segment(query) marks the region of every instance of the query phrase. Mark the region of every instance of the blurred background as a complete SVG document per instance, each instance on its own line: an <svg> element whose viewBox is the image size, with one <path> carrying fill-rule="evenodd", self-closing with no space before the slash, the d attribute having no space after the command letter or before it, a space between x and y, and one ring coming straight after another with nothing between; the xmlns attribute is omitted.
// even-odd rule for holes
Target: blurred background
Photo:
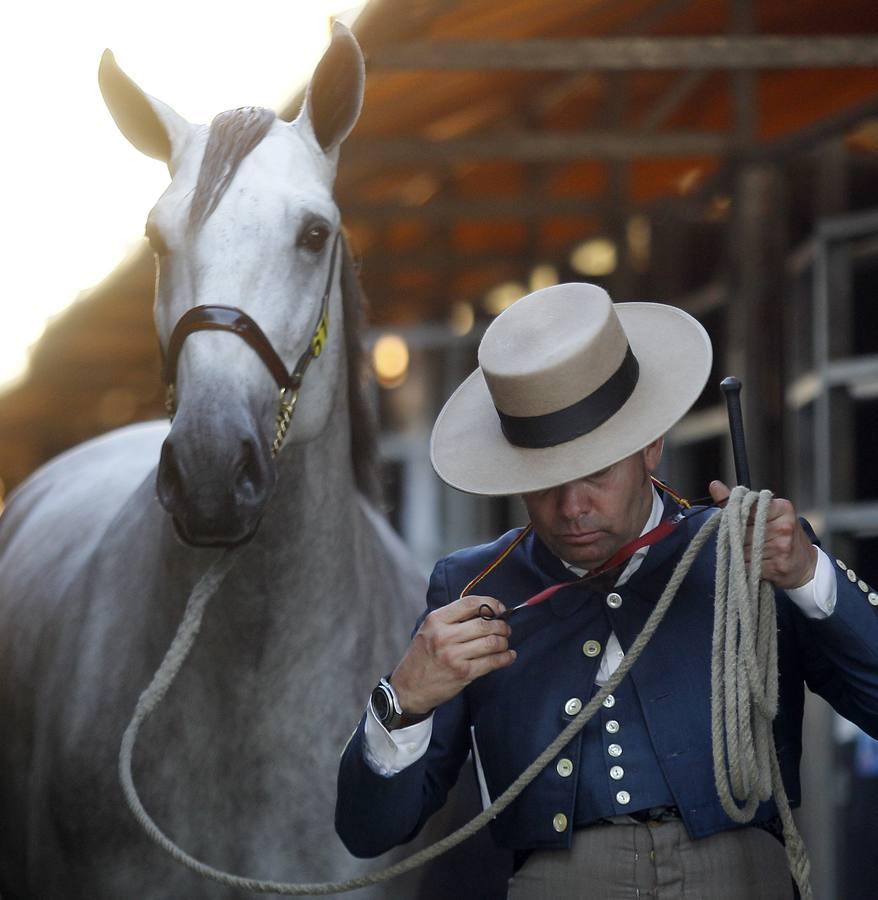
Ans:
<svg viewBox="0 0 878 900"><path fill-rule="evenodd" d="M696 315L713 338L717 362L697 407L670 433L661 475L686 496L701 497L713 477L735 480L719 381L731 373L741 378L753 483L792 498L831 549L871 584L878 583L878 187L878 8L869 0L456 0L376 0L360 5L326 2L175 4L159 0L136 14L124 4L89 1L57 8L16 6L0 60L7 89L3 237L5 289L0 345L0 500L41 463L91 435L163 413L158 348L151 320L153 259L140 235L149 208L168 181L163 166L136 153L117 132L97 91L96 66L105 45L139 84L193 121L208 121L222 109L258 103L295 117L305 80L325 47L333 15L352 26L367 56L364 114L342 152L336 194L370 303L374 404L380 420L387 512L426 571L449 550L486 539L524 520L519 500L473 498L446 489L432 473L426 449L432 422L453 389L475 366L478 340L493 317L528 291L560 281L587 280L606 286L615 300L666 300ZM875 896L878 789L878 745L809 697L801 824L813 859L815 895L829 900Z"/></svg>

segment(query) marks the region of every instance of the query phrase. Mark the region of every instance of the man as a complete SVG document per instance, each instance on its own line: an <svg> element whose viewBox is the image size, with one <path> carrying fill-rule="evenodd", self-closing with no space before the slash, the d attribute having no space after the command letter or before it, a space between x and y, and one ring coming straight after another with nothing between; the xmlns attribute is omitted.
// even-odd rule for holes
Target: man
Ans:
<svg viewBox="0 0 878 900"><path fill-rule="evenodd" d="M440 477L460 490L487 495L522 494L532 526L438 562L431 579L427 611L404 658L378 687L341 760L336 825L351 852L369 857L410 839L443 801L471 747L485 805L505 790L608 680L643 626L690 540L712 512L706 508L684 510L673 493L650 479L660 461L663 434L695 403L712 364L709 337L695 320L671 306L645 303L613 304L603 290L583 283L538 290L508 309L488 328L479 349L479 367L447 402L434 427L430 456ZM513 898L639 897L753 900L793 896L774 802L760 804L752 827L739 828L722 810L711 765L710 692L715 557L712 543L698 557L661 624L630 672L586 727L490 827L497 843L515 851L518 867L508 894ZM804 683L865 730L878 735L878 593L812 544L789 501L777 499L770 506L761 572L777 589L780 710L773 727L778 756L789 800L797 805ZM711 483L715 502L728 496L725 484ZM499 616L530 599L543 600Z"/></svg>

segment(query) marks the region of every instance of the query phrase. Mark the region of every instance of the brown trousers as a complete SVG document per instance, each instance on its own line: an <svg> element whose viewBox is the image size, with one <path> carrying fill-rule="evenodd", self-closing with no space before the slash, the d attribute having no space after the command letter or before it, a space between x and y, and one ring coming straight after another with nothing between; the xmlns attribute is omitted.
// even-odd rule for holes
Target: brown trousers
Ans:
<svg viewBox="0 0 878 900"><path fill-rule="evenodd" d="M571 851L535 851L509 882L508 900L647 900L792 900L793 890L784 848L778 840L763 830L750 827L722 833L695 841L690 839L681 821L672 820L660 823L599 825L575 831Z"/></svg>

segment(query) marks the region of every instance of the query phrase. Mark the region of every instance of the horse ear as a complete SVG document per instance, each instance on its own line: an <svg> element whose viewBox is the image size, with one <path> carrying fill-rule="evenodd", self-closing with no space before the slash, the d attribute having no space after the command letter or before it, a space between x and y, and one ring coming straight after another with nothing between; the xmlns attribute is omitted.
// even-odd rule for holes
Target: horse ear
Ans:
<svg viewBox="0 0 878 900"><path fill-rule="evenodd" d="M107 49L103 53L99 68L99 85L106 104L113 118L123 135L142 153L170 164L185 143L194 127L170 107L145 93L119 67L111 51Z"/></svg>
<svg viewBox="0 0 878 900"><path fill-rule="evenodd" d="M309 83L303 108L295 123L309 126L320 148L327 154L336 149L352 130L359 116L363 100L365 73L364 61L359 45L350 30L337 20L333 26L331 43L321 59Z"/></svg>

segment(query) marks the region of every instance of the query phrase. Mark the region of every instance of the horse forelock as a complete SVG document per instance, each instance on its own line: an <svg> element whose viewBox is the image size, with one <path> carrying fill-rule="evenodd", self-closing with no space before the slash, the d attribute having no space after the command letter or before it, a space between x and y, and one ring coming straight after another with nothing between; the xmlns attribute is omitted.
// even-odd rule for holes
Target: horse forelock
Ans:
<svg viewBox="0 0 878 900"><path fill-rule="evenodd" d="M277 117L272 110L261 107L244 107L218 114L212 122L190 209L189 222L191 228L196 229L212 214L227 190L241 162L263 139Z"/></svg>

